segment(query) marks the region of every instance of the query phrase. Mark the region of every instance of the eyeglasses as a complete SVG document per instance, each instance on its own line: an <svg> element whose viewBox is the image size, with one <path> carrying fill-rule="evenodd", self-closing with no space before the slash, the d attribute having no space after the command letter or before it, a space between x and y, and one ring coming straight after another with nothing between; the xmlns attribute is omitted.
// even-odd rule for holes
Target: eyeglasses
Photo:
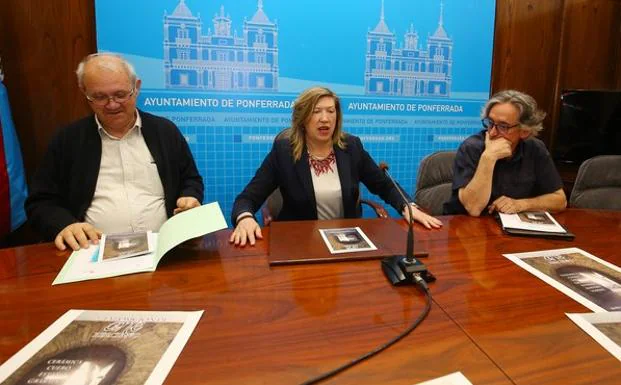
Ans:
<svg viewBox="0 0 621 385"><path fill-rule="evenodd" d="M510 129L515 127L520 126L520 122L513 125L509 125L502 123L496 123L495 121L488 117L487 117L481 120L482 124L485 129L490 130L492 127L496 127L498 131L499 131L504 134L508 133Z"/></svg>
<svg viewBox="0 0 621 385"><path fill-rule="evenodd" d="M114 101L116 103L122 104L128 101L133 95L135 91L135 86L129 91L118 91L112 95L100 94L91 95L85 94L87 100L92 103L99 106L104 106L108 104L110 100Z"/></svg>

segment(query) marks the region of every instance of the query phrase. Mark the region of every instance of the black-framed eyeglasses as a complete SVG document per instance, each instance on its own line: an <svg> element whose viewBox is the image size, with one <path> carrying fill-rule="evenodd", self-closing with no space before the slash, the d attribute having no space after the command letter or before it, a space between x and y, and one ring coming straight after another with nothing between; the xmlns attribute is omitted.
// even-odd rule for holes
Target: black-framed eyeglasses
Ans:
<svg viewBox="0 0 621 385"><path fill-rule="evenodd" d="M495 121L488 117L487 117L481 120L482 124L485 129L489 130L493 127L496 127L499 132L506 134L511 129L515 127L520 126L520 122L513 125L510 125L502 123L496 123Z"/></svg>
<svg viewBox="0 0 621 385"><path fill-rule="evenodd" d="M122 104L128 101L133 95L135 91L135 86L129 91L118 91L112 95L100 94L91 95L85 94L86 99L90 102L96 105L100 106L104 106L108 104L110 100L114 101L116 103Z"/></svg>

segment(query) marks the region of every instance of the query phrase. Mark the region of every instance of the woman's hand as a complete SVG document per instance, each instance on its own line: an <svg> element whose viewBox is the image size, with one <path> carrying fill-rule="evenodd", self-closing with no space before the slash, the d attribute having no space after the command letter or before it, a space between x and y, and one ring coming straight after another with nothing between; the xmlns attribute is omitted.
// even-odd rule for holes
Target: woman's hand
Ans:
<svg viewBox="0 0 621 385"><path fill-rule="evenodd" d="M255 246L255 239L263 239L261 229L259 225L253 216L245 216L237 221L237 225L235 229L231 235L229 242L234 244L236 246L244 247L248 242L251 246Z"/></svg>
<svg viewBox="0 0 621 385"><path fill-rule="evenodd" d="M425 213L419 209L413 204L411 204L413 219L420 223L428 229L435 228L439 228L442 226L442 222L438 219ZM410 217L409 210L405 206L402 212L402 214L406 221L410 222Z"/></svg>

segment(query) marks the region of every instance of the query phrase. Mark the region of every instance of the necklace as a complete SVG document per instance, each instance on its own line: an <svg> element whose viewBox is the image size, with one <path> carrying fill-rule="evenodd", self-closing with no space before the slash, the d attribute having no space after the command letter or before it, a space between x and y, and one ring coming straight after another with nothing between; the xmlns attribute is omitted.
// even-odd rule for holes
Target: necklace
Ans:
<svg viewBox="0 0 621 385"><path fill-rule="evenodd" d="M328 171L333 172L332 166L336 160L334 151L333 150L325 157L318 157L314 155L309 152L309 163L311 167L314 171L316 176L319 176L324 173L327 173Z"/></svg>

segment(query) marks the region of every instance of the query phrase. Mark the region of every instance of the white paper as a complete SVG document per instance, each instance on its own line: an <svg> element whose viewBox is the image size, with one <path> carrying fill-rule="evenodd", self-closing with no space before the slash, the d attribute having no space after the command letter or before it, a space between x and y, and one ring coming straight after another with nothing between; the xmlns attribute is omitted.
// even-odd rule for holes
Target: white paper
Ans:
<svg viewBox="0 0 621 385"><path fill-rule="evenodd" d="M124 379L131 381L137 376L144 378L140 383L155 385L162 384L184 347L202 315L203 311L184 312L174 311L115 311L69 310L0 367L0 382L8 380L12 383L25 378L43 378L53 376L58 379L63 379L65 383L92 383L111 375L110 368L118 364L123 368L117 375L115 383ZM94 355L85 354L74 356L71 363L56 364L50 361L64 359L73 351L78 350L100 349L101 346L118 352L124 357L132 357L127 362L128 367L111 359L103 366ZM154 363L150 373L145 373L143 364L147 361L141 361L141 369L135 370L132 365L140 361L141 357ZM149 349L141 348L145 344L149 344Z"/></svg>
<svg viewBox="0 0 621 385"><path fill-rule="evenodd" d="M327 247L332 254L355 252L374 250L378 249L377 248L358 226L354 228L321 229L319 231Z"/></svg>
<svg viewBox="0 0 621 385"><path fill-rule="evenodd" d="M615 265L605 261L578 248L559 249L513 254L504 254L504 256L563 293L595 312L616 311L621 310L621 268Z"/></svg>
<svg viewBox="0 0 621 385"><path fill-rule="evenodd" d="M423 382L416 384L419 385L474 385L460 372L454 372L454 373L441 377Z"/></svg>
<svg viewBox="0 0 621 385"><path fill-rule="evenodd" d="M179 213L167 220L161 227L159 233L148 233L150 246L155 245L155 252L133 257L108 261L99 261L99 245L92 245L86 249L81 249L72 253L54 281L52 285L117 276L142 272L155 271L160 260L167 252L179 244L189 239L201 236L228 227L218 203L214 202L196 208Z"/></svg>
<svg viewBox="0 0 621 385"><path fill-rule="evenodd" d="M621 312L617 311L618 312L596 313L581 314L575 313L565 313L568 317L616 358L621 361Z"/></svg>
<svg viewBox="0 0 621 385"><path fill-rule="evenodd" d="M520 229L534 231L558 233L566 233L566 231L548 212L542 211L529 211L521 213L511 214L499 213L503 228Z"/></svg>

